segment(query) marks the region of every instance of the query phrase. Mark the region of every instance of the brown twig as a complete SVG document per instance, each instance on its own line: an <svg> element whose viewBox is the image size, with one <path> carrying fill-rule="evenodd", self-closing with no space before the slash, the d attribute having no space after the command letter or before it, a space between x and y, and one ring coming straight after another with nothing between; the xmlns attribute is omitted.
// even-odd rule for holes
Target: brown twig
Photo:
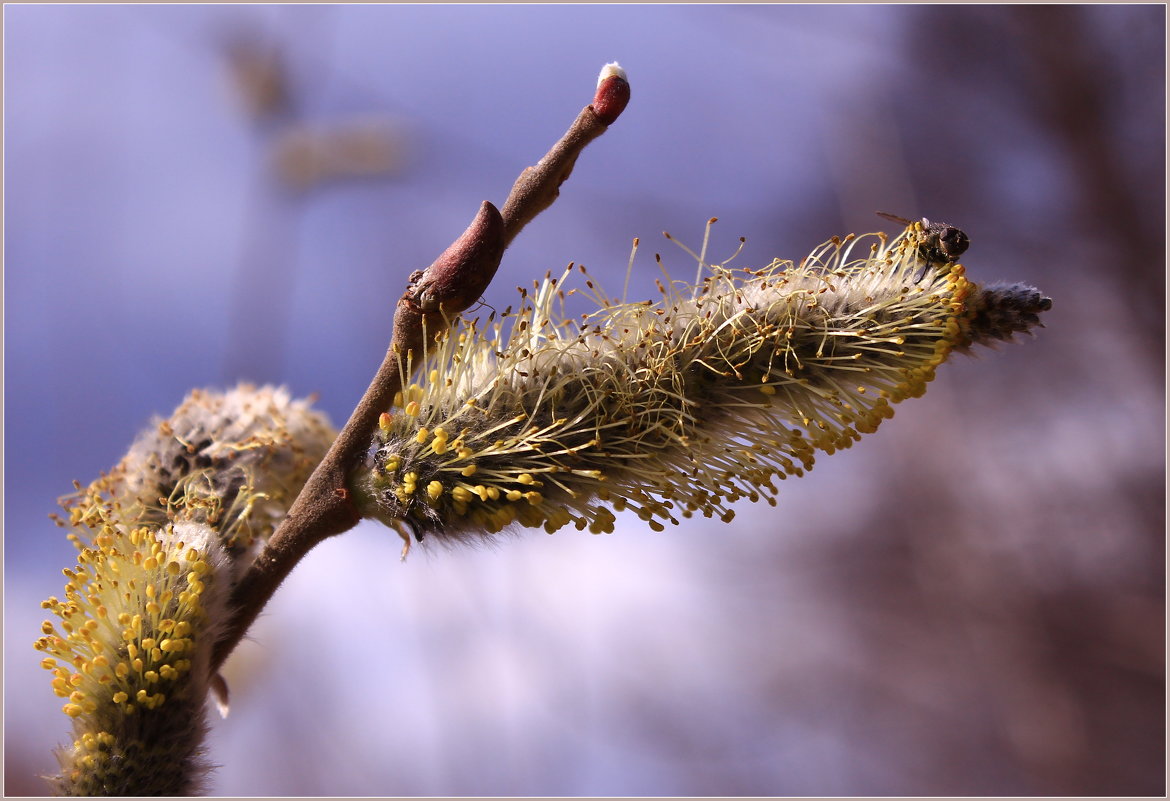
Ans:
<svg viewBox="0 0 1170 801"><path fill-rule="evenodd" d="M567 132L537 164L525 169L513 186L501 213L486 200L468 229L424 271L413 272L395 312L392 341L382 363L345 426L296 499L283 522L233 590L229 607L235 612L214 650L212 670L217 672L279 586L306 553L323 540L352 528L361 519L350 498L347 478L363 457L382 413L388 410L405 377L402 373L424 353L427 332L437 332L478 300L492 279L505 249L527 223L556 200L560 185L568 178L580 152L621 114L630 97L630 88L620 67L614 64L603 67L593 104L584 108Z"/></svg>
<svg viewBox="0 0 1170 801"><path fill-rule="evenodd" d="M510 244L524 226L555 201L559 194L559 187L570 175L578 156L587 144L602 134L623 111L630 98L630 88L622 70L615 64L603 67L594 101L582 111L561 140L536 164L525 169L517 179L503 207L502 214L505 221L506 243Z"/></svg>

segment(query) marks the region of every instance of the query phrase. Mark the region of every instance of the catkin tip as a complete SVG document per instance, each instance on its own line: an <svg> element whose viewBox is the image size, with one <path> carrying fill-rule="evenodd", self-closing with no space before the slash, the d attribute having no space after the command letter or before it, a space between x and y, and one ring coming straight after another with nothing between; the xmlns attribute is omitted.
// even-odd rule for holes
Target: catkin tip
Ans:
<svg viewBox="0 0 1170 801"><path fill-rule="evenodd" d="M958 343L959 347L966 348L973 344L992 346L997 342L1011 341L1016 333L1032 334L1034 328L1043 327L1039 314L1052 308L1052 298L1045 297L1037 288L1021 283L998 283L977 289L967 303L968 310L965 320L965 340Z"/></svg>

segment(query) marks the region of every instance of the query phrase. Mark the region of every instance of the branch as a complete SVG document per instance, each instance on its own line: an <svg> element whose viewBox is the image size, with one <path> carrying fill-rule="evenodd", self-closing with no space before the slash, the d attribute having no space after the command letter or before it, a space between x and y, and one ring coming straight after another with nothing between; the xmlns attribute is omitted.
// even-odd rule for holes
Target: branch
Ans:
<svg viewBox="0 0 1170 801"><path fill-rule="evenodd" d="M304 555L321 541L351 529L360 519L347 486L348 475L363 459L382 412L389 410L394 395L401 389L411 364L418 364L426 346L426 332L438 332L478 300L494 276L504 250L524 226L557 199L560 185L568 178L581 151L615 121L629 102L630 88L623 71L616 63L603 67L593 103L583 109L566 133L537 164L525 169L515 183L501 212L486 200L468 229L424 271L413 272L395 313L392 341L378 370L345 426L294 502L286 518L233 590L229 605L234 614L213 653L212 672L217 672L276 590Z"/></svg>
<svg viewBox="0 0 1170 801"><path fill-rule="evenodd" d="M524 226L555 201L559 194L559 187L570 175L578 156L587 144L602 134L622 112L630 100L630 87L620 66L614 63L604 67L599 78L594 102L583 110L560 141L536 164L525 169L515 183L504 205L502 214L505 221L506 243L510 244Z"/></svg>

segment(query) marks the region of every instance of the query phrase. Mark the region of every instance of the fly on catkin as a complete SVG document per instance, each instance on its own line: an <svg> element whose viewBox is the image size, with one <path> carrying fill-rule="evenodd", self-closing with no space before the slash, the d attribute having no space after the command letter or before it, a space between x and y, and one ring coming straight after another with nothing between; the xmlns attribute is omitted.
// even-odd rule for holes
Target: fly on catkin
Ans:
<svg viewBox="0 0 1170 801"><path fill-rule="evenodd" d="M462 320L432 348L419 372L423 380L406 388L383 418L365 464L350 483L365 514L414 533L417 539L497 532L513 524L556 530L569 523L596 533L613 531L614 511L630 507L656 531L695 513L731 520L731 504L743 498L775 504L776 481L812 468L816 454L848 447L893 414L892 405L920 394L952 351L1031 329L1051 302L1029 286L1017 285L981 290L932 238L937 232L916 222L892 240L881 234L830 240L797 265L779 260L759 270L714 267L697 288L672 282L658 303L611 302L587 280L601 308L575 321L560 314L569 271L522 293L521 307L484 331L477 321Z"/></svg>
<svg viewBox="0 0 1170 801"><path fill-rule="evenodd" d="M57 752L62 771L52 782L60 795L181 795L196 792L207 769L202 753L205 699L212 684L211 650L228 615L227 600L235 577L250 558L253 545L270 534L333 439L333 432L325 418L282 390L244 385L225 393L194 391L168 420L153 422L114 469L63 502L70 519L57 521L73 529L69 537L79 552L77 566L66 570L65 599L50 598L41 605L60 619L56 624L46 621L35 647L46 654L41 665L53 673L52 686L73 721L73 746Z"/></svg>

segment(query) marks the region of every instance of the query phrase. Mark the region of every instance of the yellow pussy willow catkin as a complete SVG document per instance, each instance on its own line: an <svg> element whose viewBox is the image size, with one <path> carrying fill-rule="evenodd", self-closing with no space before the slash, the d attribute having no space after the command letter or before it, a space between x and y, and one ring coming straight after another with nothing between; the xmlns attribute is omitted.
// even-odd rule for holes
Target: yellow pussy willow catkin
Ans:
<svg viewBox="0 0 1170 801"><path fill-rule="evenodd" d="M569 523L596 533L613 531L613 510L633 509L656 530L696 513L731 520L730 504L742 498L774 502L775 481L812 468L815 454L847 447L893 414L892 404L920 394L955 346L970 345L967 301L974 289L959 264L925 262L920 252L925 233L917 223L891 241L881 234L830 240L797 265L779 260L760 270L715 268L698 288L674 284L657 303L616 303L600 298L601 308L577 321L557 314L564 278L546 278L515 312L486 332L465 319L431 352L420 371L423 382L409 386L386 416L353 489L369 515L394 525L407 523L417 537L499 531L514 523L554 531Z"/></svg>
<svg viewBox="0 0 1170 801"><path fill-rule="evenodd" d="M96 491L119 503L124 521L156 526L171 520L204 521L214 528L237 569L246 566L252 550L272 534L317 463L321 460L336 434L324 415L312 409L310 400L293 399L287 389L269 386L258 387L245 383L227 391L193 390L167 419L156 418L135 440L128 452L114 469L91 484L87 491L63 503L74 521L84 512L86 499Z"/></svg>
<svg viewBox="0 0 1170 801"><path fill-rule="evenodd" d="M78 551L76 567L65 569L64 598L51 597L42 604L58 621L45 621L35 647L44 654L41 666L53 673L52 687L73 722L73 745L57 751L62 772L52 780L58 795L183 795L198 791L208 768L203 753L205 699L211 685L211 651L229 615L227 600L237 573L248 566L254 546L271 534L335 435L326 418L282 389L242 385L227 392L193 391L167 420L157 420L141 434L116 467L62 502L69 520L58 518Z"/></svg>

